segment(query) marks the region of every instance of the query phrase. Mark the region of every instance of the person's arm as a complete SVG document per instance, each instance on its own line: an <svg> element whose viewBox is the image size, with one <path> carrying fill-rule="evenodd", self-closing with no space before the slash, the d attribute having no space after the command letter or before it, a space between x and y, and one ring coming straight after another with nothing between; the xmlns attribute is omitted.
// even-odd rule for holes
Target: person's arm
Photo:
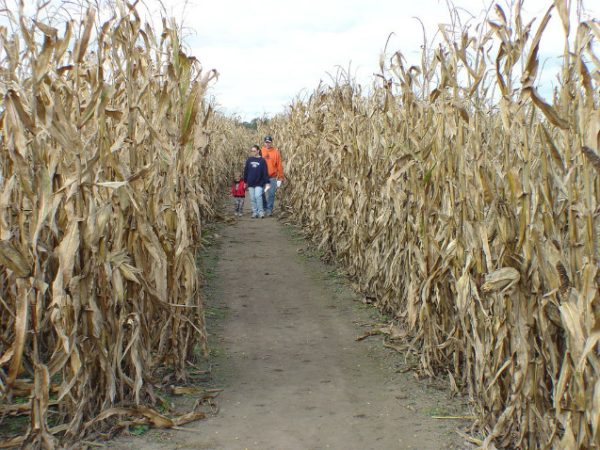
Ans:
<svg viewBox="0 0 600 450"><path fill-rule="evenodd" d="M247 183L248 169L248 160L246 160L246 161L243 173L243 180L245 184Z"/></svg>

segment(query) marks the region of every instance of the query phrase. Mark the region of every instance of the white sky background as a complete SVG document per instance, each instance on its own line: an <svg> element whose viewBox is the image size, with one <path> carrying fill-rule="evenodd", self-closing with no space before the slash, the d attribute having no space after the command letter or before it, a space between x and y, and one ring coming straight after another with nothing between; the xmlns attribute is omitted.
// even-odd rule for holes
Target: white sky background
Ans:
<svg viewBox="0 0 600 450"><path fill-rule="evenodd" d="M191 52L208 69L216 68L220 75L211 92L223 112L236 115L248 121L255 117L271 116L282 111L295 97L312 93L321 80L329 82L339 69L350 70L350 74L365 87L371 86L374 73L379 72L379 61L389 35L393 33L387 47L388 55L400 49L410 63L419 63L423 32L417 17L424 23L428 40L432 39L437 31L439 23L449 23L450 14L445 0L169 0L162 0L167 12L184 25L184 41ZM561 54L563 47L563 34L558 15L554 9L552 21L543 38L540 51L542 55ZM490 4L489 0L454 0L454 5L479 18ZM532 17L539 16L534 29L550 4L550 0L525 0L524 8ZM585 0L584 4L589 12L589 16L600 20L600 0ZM555 58L546 62L546 68L558 65L561 61ZM506 14L510 14L510 8L501 0ZM466 22L470 15L464 11L461 15ZM155 0L146 0L149 9ZM471 22L473 26L482 20L476 19ZM553 74L548 73L545 79L551 79Z"/></svg>
<svg viewBox="0 0 600 450"><path fill-rule="evenodd" d="M419 47L422 42L422 28L413 16L417 16L427 24L429 38L437 29L437 23L448 20L447 8L444 0L265 0L261 1L227 0L216 1L198 0L173 0L164 6L178 19L181 7L185 6L184 28L191 34L185 39L193 54L208 68L216 68L221 76L211 91L225 112L238 115L244 120L280 112L298 95L307 95L313 92L321 80L328 83L340 68L351 73L361 85L370 86L374 73L379 72L379 60L389 35L394 32L387 49L392 51L401 50L408 57L420 58ZM481 0L458 1L477 13L485 7Z"/></svg>
<svg viewBox="0 0 600 450"><path fill-rule="evenodd" d="M283 111L296 96L308 96L315 90L321 80L327 84L340 69L347 71L364 87L368 89L379 70L379 61L389 36L387 55L400 51L406 58L409 65L420 63L423 30L416 16L423 22L429 43L436 35L439 23L450 23L447 0L161 0L167 15L183 25L183 40L186 50L199 59L206 70L217 69L219 78L210 91L221 111L248 121L256 117L271 116ZM541 40L540 55L545 71L542 75L542 94L550 92L560 60L556 55L562 54L564 35L557 12L554 8L552 19ZM461 11L461 21L466 22L471 18L471 30L481 22L491 0L453 0L453 4ZM552 0L524 0L524 23L537 16L533 26L533 34ZM159 0L141 0L138 9L143 16L148 11L154 19L155 30L161 30ZM600 20L600 0L582 0L587 12L584 18ZM507 0L497 0L508 16L511 11ZM25 0L26 9L41 0ZM489 18L497 19L493 12Z"/></svg>

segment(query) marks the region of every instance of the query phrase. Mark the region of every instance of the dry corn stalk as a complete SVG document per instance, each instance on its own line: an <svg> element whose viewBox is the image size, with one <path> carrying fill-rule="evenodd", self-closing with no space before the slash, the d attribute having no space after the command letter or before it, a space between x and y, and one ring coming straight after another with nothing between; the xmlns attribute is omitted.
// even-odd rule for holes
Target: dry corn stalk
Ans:
<svg viewBox="0 0 600 450"><path fill-rule="evenodd" d="M63 24L42 21L39 9L34 19L5 11L13 29L0 27L0 91L3 99L0 116L0 360L0 413L29 413L31 421L26 434L9 443L50 449L59 442L70 443L99 427L112 415L133 415L161 427L201 417L193 414L174 419L165 418L147 406L157 401L152 382L156 367L172 367L175 381L186 379L186 365L207 350L200 279L196 261L204 221L213 215L213 205L236 152L221 148L224 130L230 138L237 136L235 121L214 116L204 100L205 89L217 73L203 70L197 60L184 54L175 24L164 20L161 35L142 23L133 5L117 1L113 17L101 22L91 7L78 23L74 18ZM29 397L25 407L14 408L15 397Z"/></svg>
<svg viewBox="0 0 600 450"><path fill-rule="evenodd" d="M408 67L400 51L392 56L370 94L365 96L354 82L341 76L332 86L320 85L308 100L298 100L270 125L285 155L288 177L284 200L294 221L302 225L322 249L342 262L363 291L402 324L421 353L421 370L427 374L446 373L471 398L479 429L488 436L479 442L482 448L598 448L600 439L600 362L598 351L600 313L598 235L600 135L600 61L596 54L600 29L597 21L570 22L569 2L549 2L548 14L531 24L523 24L520 1L509 14L497 5L485 31L476 36L452 26L440 26L442 40L436 48L425 42L421 65ZM565 38L564 64L554 97L546 101L535 88L539 63L538 47L551 14L559 16L570 39Z"/></svg>

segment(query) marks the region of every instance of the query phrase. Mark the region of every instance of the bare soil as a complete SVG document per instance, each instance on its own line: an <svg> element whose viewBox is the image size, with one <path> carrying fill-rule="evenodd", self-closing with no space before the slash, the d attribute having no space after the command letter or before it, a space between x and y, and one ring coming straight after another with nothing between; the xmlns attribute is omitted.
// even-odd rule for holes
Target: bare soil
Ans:
<svg viewBox="0 0 600 450"><path fill-rule="evenodd" d="M205 420L186 425L184 430L150 430L139 436L122 436L108 443L108 447L118 449L250 449L255 450L278 449L410 449L429 450L470 448L455 431L469 424L463 420L435 418L468 414L463 400L450 397L443 382L417 379L409 369L414 362L403 354L383 347L381 335L357 341L375 322L384 323L385 319L375 308L364 304L335 267L323 263L291 226L282 224L273 218L252 219L247 214L231 225L222 225L214 233L217 242L207 256L209 277L207 320L211 337L211 384L224 389L218 398L219 411Z"/></svg>

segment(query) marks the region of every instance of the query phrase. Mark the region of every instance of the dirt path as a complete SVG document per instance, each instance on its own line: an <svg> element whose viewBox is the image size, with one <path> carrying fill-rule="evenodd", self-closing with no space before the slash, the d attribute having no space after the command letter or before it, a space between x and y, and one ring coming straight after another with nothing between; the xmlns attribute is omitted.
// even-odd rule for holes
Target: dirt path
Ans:
<svg viewBox="0 0 600 450"><path fill-rule="evenodd" d="M218 257L211 285L209 320L212 320L213 381L225 389L219 397L220 412L212 418L185 426L189 431L150 431L139 437L122 437L111 443L110 448L133 449L278 449L406 449L433 450L466 448L454 430L464 422L431 417L464 414L464 406L456 400L448 401L448 394L419 382L409 373L401 373L405 363L402 355L384 348L377 336L357 343L355 339L367 330L360 325L373 322L378 312L363 305L331 266L327 266L303 250L305 245L291 230L274 219L252 219L246 216L233 225L222 227L219 233Z"/></svg>

